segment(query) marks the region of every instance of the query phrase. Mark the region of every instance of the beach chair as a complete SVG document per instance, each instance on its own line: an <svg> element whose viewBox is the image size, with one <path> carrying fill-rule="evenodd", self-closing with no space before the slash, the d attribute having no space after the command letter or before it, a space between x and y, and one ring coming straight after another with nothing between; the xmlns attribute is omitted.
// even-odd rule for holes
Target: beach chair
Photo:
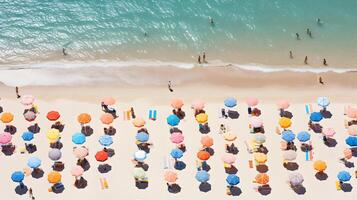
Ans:
<svg viewBox="0 0 357 200"><path fill-rule="evenodd" d="M341 186L340 181L336 181L335 184L336 190L341 190Z"/></svg>

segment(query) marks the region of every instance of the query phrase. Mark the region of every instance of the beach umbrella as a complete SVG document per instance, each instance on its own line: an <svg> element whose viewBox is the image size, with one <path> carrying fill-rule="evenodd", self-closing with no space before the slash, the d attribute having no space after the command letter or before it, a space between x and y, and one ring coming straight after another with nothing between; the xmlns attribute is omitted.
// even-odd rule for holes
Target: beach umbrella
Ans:
<svg viewBox="0 0 357 200"><path fill-rule="evenodd" d="M113 142L113 140L111 136L107 135L102 135L101 137L100 135L99 142L100 144L104 146L110 146Z"/></svg>
<svg viewBox="0 0 357 200"><path fill-rule="evenodd" d="M294 140L295 138L295 134L290 130L286 130L282 132L282 139L287 142L290 142Z"/></svg>
<svg viewBox="0 0 357 200"><path fill-rule="evenodd" d="M75 177L79 177L83 175L84 171L84 170L81 166L77 165L75 166L71 169L71 175Z"/></svg>
<svg viewBox="0 0 357 200"><path fill-rule="evenodd" d="M254 153L254 158L256 162L260 164L264 164L267 160L267 155L263 153Z"/></svg>
<svg viewBox="0 0 357 200"><path fill-rule="evenodd" d="M173 114L172 114L168 116L166 120L167 120L167 124L171 126L177 126L180 122L180 120L178 116Z"/></svg>
<svg viewBox="0 0 357 200"><path fill-rule="evenodd" d="M201 150L201 152L200 150L197 154L197 158L204 161L208 160L210 157L210 153L206 151Z"/></svg>
<svg viewBox="0 0 357 200"><path fill-rule="evenodd" d="M335 134L336 133L334 129L332 128L323 128L322 133L327 137L333 137Z"/></svg>
<svg viewBox="0 0 357 200"><path fill-rule="evenodd" d="M31 157L30 159L29 157L27 164L29 167L35 169L33 168L37 168L40 167L41 163L41 160L39 158L35 157Z"/></svg>
<svg viewBox="0 0 357 200"><path fill-rule="evenodd" d="M259 102L260 101L256 98L254 97L248 97L246 101L246 102L249 107L253 107L256 106Z"/></svg>
<svg viewBox="0 0 357 200"><path fill-rule="evenodd" d="M208 172L204 170L201 170L197 171L197 172L195 176L196 180L202 183L207 182L209 180L210 176Z"/></svg>
<svg viewBox="0 0 357 200"><path fill-rule="evenodd" d="M285 99L281 99L283 100L279 100L277 103L278 108L281 109L287 109L290 105L289 101Z"/></svg>
<svg viewBox="0 0 357 200"><path fill-rule="evenodd" d="M86 136L82 133L76 133L72 135L72 142L75 144L82 144L86 142Z"/></svg>
<svg viewBox="0 0 357 200"><path fill-rule="evenodd" d="M203 124L207 122L208 120L208 115L205 113L201 113L197 115L196 116L196 121L201 124Z"/></svg>
<svg viewBox="0 0 357 200"><path fill-rule="evenodd" d="M85 147L77 147L73 149L73 154L74 154L76 158L80 159L84 159L88 154L89 153L87 148Z"/></svg>
<svg viewBox="0 0 357 200"><path fill-rule="evenodd" d="M9 141L10 143L12 139L12 135L11 134L7 132L4 132L0 134L0 145L4 145L9 143Z"/></svg>
<svg viewBox="0 0 357 200"><path fill-rule="evenodd" d="M297 134L297 139L301 142L305 142L309 141L311 136L310 135L308 132L304 131L300 132Z"/></svg>
<svg viewBox="0 0 357 200"><path fill-rule="evenodd" d="M281 117L279 120L279 123L280 127L285 129L290 127L292 123L291 119L285 117Z"/></svg>
<svg viewBox="0 0 357 200"><path fill-rule="evenodd" d="M140 132L136 134L136 140L140 142L147 142L149 139L149 135L147 133L143 132Z"/></svg>
<svg viewBox="0 0 357 200"><path fill-rule="evenodd" d="M237 137L235 134L228 132L224 133L223 132L223 136L226 141L234 141Z"/></svg>
<svg viewBox="0 0 357 200"><path fill-rule="evenodd" d="M258 133L254 135L254 142L255 142L259 144L263 144L266 140L266 136L265 135L261 133Z"/></svg>
<svg viewBox="0 0 357 200"><path fill-rule="evenodd" d="M260 173L255 176L255 181L256 183L264 185L268 183L269 181L269 176L265 173Z"/></svg>
<svg viewBox="0 0 357 200"><path fill-rule="evenodd" d="M25 176L23 172L19 171L16 171L12 173L11 178L13 182L20 183L22 182Z"/></svg>
<svg viewBox="0 0 357 200"><path fill-rule="evenodd" d="M35 97L31 95L22 95L21 98L20 102L22 102L20 103L26 106L29 106L33 104L35 99Z"/></svg>
<svg viewBox="0 0 357 200"><path fill-rule="evenodd" d="M165 182L166 181L170 183L173 183L178 179L177 174L176 172L172 171L166 171L164 175Z"/></svg>
<svg viewBox="0 0 357 200"><path fill-rule="evenodd" d="M138 128L143 127L146 123L144 119L140 117L136 117L133 121L134 122L132 122L134 126Z"/></svg>
<svg viewBox="0 0 357 200"><path fill-rule="evenodd" d="M35 120L37 116L35 115L37 114L32 111L26 111L23 115L26 121L27 120L29 122L31 122Z"/></svg>
<svg viewBox="0 0 357 200"><path fill-rule="evenodd" d="M146 177L146 173L144 169L140 167L135 167L133 171L133 174L134 178L141 179L145 179Z"/></svg>
<svg viewBox="0 0 357 200"><path fill-rule="evenodd" d="M91 116L87 113L80 113L82 114L78 115L77 120L80 124L88 124L91 120Z"/></svg>
<svg viewBox="0 0 357 200"><path fill-rule="evenodd" d="M357 125L351 125L353 126L349 126L347 131L349 135L353 136L357 136Z"/></svg>
<svg viewBox="0 0 357 200"><path fill-rule="evenodd" d="M206 147L211 147L214 143L213 138L209 137L211 136L205 135L207 136L202 136L201 139L201 144Z"/></svg>
<svg viewBox="0 0 357 200"><path fill-rule="evenodd" d="M134 154L134 159L138 161L144 161L147 157L147 153L145 151L141 150L137 150Z"/></svg>
<svg viewBox="0 0 357 200"><path fill-rule="evenodd" d="M102 150L103 151L98 151L95 155L96 160L100 162L103 162L107 160L108 158L108 153Z"/></svg>
<svg viewBox="0 0 357 200"><path fill-rule="evenodd" d="M288 150L283 152L283 156L284 160L291 161L295 160L297 157L297 153L293 150Z"/></svg>
<svg viewBox="0 0 357 200"><path fill-rule="evenodd" d="M183 151L177 148L173 149L170 153L170 154L173 158L178 159L182 157L183 155Z"/></svg>
<svg viewBox="0 0 357 200"><path fill-rule="evenodd" d="M54 148L50 150L48 154L48 156L52 161L56 161L60 159L62 155L61 151L58 149Z"/></svg>
<svg viewBox="0 0 357 200"><path fill-rule="evenodd" d="M9 112L6 112L2 113L0 120L4 123L9 123L13 121L14 117L15 116L11 113Z"/></svg>
<svg viewBox="0 0 357 200"><path fill-rule="evenodd" d="M289 181L292 186L296 186L302 184L304 180L303 176L301 176L303 175L297 172L294 173L291 173L289 176Z"/></svg>
<svg viewBox="0 0 357 200"><path fill-rule="evenodd" d="M319 172L323 172L327 167L326 162L325 162L321 160L316 160L313 165L314 169Z"/></svg>
<svg viewBox="0 0 357 200"><path fill-rule="evenodd" d="M349 136L349 137L345 139L346 144L352 147L357 146L357 137L355 137Z"/></svg>
<svg viewBox="0 0 357 200"><path fill-rule="evenodd" d="M312 122L320 122L323 118L322 114L319 112L313 112L312 114L311 112L310 119Z"/></svg>
<svg viewBox="0 0 357 200"><path fill-rule="evenodd" d="M112 105L113 105L117 102L116 101L113 97L106 97L101 100L101 102L105 105L109 105L107 106Z"/></svg>
<svg viewBox="0 0 357 200"><path fill-rule="evenodd" d="M113 115L108 113L105 113L101 115L100 119L102 123L107 125L111 124L114 120L114 119Z"/></svg>
<svg viewBox="0 0 357 200"><path fill-rule="evenodd" d="M221 158L223 162L231 165L232 164L236 161L236 158L233 154L229 153L225 153Z"/></svg>
<svg viewBox="0 0 357 200"><path fill-rule="evenodd" d="M237 104L237 100L236 99L232 97L229 97L224 100L224 105L227 107L231 108L236 106Z"/></svg>
<svg viewBox="0 0 357 200"><path fill-rule="evenodd" d="M22 139L25 141L31 141L34 137L34 133L27 131L22 134Z"/></svg>
<svg viewBox="0 0 357 200"><path fill-rule="evenodd" d="M262 119L256 116L252 116L251 118L250 116L250 123L253 128L258 128L263 126L263 121L261 120Z"/></svg>
<svg viewBox="0 0 357 200"><path fill-rule="evenodd" d="M357 108L353 108L349 106L347 110L347 113L346 113L349 118L351 118L356 119L357 117Z"/></svg>
<svg viewBox="0 0 357 200"><path fill-rule="evenodd" d="M56 171L53 171L49 173L47 179L49 183L55 184L61 182L61 179L62 177L60 173Z"/></svg>
<svg viewBox="0 0 357 200"><path fill-rule="evenodd" d="M182 108L182 107L184 104L182 99L175 98L177 99L173 99L171 102L171 106L175 109L177 109Z"/></svg>
<svg viewBox="0 0 357 200"><path fill-rule="evenodd" d="M59 119L60 117L60 116L59 112L55 111L51 111L47 113L47 119L51 121L55 121Z"/></svg>
<svg viewBox="0 0 357 200"><path fill-rule="evenodd" d="M326 97L318 97L317 101L318 105L324 108L326 108L330 103L329 99Z"/></svg>
<svg viewBox="0 0 357 200"><path fill-rule="evenodd" d="M202 100L198 99L197 99L193 101L191 105L191 108L195 110L200 110L204 109L205 105L205 104Z"/></svg>
<svg viewBox="0 0 357 200"><path fill-rule="evenodd" d="M343 153L345 158L347 159L351 159L353 155L352 150L348 148L347 148L345 149L344 149Z"/></svg>
<svg viewBox="0 0 357 200"><path fill-rule="evenodd" d="M232 186L236 185L240 183L240 179L237 175L233 174L229 174L226 179L226 182L231 186Z"/></svg>
<svg viewBox="0 0 357 200"><path fill-rule="evenodd" d="M344 181L348 181L352 178L351 177L350 173L344 170L342 171L340 171L337 176L337 178L340 180L338 181L346 182Z"/></svg>
<svg viewBox="0 0 357 200"><path fill-rule="evenodd" d="M182 133L178 132L175 132L171 134L170 137L171 142L175 144L179 144L183 142L184 141L184 137Z"/></svg>
<svg viewBox="0 0 357 200"><path fill-rule="evenodd" d="M58 141L60 137L60 133L58 129L57 129L51 128L53 129L48 130L46 134L47 139L52 143L53 142L54 142Z"/></svg>

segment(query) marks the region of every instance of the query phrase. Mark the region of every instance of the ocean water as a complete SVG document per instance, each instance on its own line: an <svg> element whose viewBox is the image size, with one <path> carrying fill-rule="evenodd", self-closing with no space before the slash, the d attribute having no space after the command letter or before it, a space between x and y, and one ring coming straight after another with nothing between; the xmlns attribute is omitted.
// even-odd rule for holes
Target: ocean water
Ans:
<svg viewBox="0 0 357 200"><path fill-rule="evenodd" d="M317 62L326 57L335 65L329 67L352 70L357 67L354 60L357 56L357 0L351 0L0 0L0 68L7 69L17 68L58 67L64 66L77 67L84 65L115 65L125 66L125 62L139 64L139 61L166 62L170 65L177 63L179 67L187 67L196 61L198 54L205 51L209 59L224 63L251 64L252 69L274 68L273 63L282 64L288 68L297 68L285 62L290 49L302 59L306 54ZM306 34L306 27L312 31L313 39ZM62 48L66 48L68 56L62 56ZM301 40L294 39L296 31L300 34ZM323 21L322 26L316 23L317 17ZM208 23L212 17L214 24ZM284 60L279 62L280 57Z"/></svg>

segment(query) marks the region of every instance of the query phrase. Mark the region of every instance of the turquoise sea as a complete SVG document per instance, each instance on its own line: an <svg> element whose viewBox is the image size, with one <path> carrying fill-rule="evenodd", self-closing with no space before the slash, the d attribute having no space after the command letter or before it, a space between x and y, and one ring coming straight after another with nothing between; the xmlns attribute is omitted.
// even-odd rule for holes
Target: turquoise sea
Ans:
<svg viewBox="0 0 357 200"><path fill-rule="evenodd" d="M299 56L310 55L317 60L326 57L330 60L344 60L347 65L338 67L353 68L357 62L352 62L357 55L357 0L351 0L0 0L0 66L26 66L30 63L40 63L44 62L59 63L64 60L75 61L96 61L100 60L115 61L147 60L181 62L195 62L198 54L205 51L208 58L228 62L259 63L268 64L282 57L287 57L290 49ZM309 38L305 31L308 27L312 32L313 38ZM66 48L69 57L62 56L62 48ZM301 40L295 40L295 32L300 34ZM322 20L321 26L316 23L317 17ZM210 17L214 23L210 24Z"/></svg>

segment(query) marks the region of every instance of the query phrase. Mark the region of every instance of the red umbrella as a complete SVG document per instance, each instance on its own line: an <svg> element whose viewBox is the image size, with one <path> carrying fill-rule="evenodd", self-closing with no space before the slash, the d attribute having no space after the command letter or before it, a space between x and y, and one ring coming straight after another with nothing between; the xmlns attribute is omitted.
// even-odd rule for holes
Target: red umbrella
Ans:
<svg viewBox="0 0 357 200"><path fill-rule="evenodd" d="M103 151L98 151L95 156L96 160L100 162L103 162L107 160L108 159L108 155L107 152Z"/></svg>
<svg viewBox="0 0 357 200"><path fill-rule="evenodd" d="M47 119L51 121L55 121L59 119L60 117L60 116L59 112L55 111L51 111L47 113Z"/></svg>

